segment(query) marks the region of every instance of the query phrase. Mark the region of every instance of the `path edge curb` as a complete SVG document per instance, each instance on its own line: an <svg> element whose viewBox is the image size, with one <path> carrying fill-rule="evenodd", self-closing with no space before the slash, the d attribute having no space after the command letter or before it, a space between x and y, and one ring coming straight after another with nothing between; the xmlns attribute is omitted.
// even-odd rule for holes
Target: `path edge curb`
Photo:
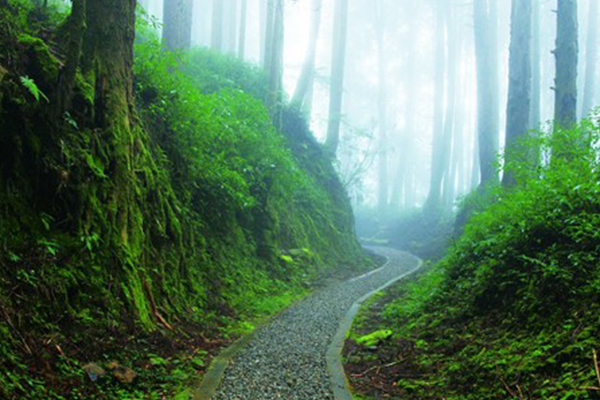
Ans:
<svg viewBox="0 0 600 400"><path fill-rule="evenodd" d="M259 333L282 313L291 308L301 299L298 300L278 312L259 324L252 332L243 335L229 346L225 348L216 356L212 360L209 368L202 378L197 380L198 383L192 385L191 400L212 400L216 393L224 376L225 371L234 357L246 347ZM389 261L389 258L384 265L376 269L359 276L355 277L349 280L355 280L363 278L384 269ZM309 296L315 294L313 291Z"/></svg>
<svg viewBox="0 0 600 400"><path fill-rule="evenodd" d="M400 280L405 278L421 269L423 265L423 260L416 256L406 252L401 252L413 258L417 261L416 267L409 271L391 280L355 301L340 323L339 327L330 345L326 354L326 359L327 369L330 379L331 387L335 400L353 400L351 388L341 360L343 347L344 347L347 332L351 328L353 321L361 306L364 302L375 294L387 288ZM391 261L388 256L384 268Z"/></svg>

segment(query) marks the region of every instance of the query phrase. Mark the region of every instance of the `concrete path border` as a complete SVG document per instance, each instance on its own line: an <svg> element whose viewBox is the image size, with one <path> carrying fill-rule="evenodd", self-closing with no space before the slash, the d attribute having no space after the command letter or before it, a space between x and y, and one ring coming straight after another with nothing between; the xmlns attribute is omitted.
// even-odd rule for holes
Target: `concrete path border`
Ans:
<svg viewBox="0 0 600 400"><path fill-rule="evenodd" d="M342 362L342 352L346 338L346 334L351 327L353 320L360 308L361 304L376 293L385 289L402 279L414 273L422 267L423 262L420 258L408 253L404 253L414 258L417 262L416 267L410 271L403 274L395 278L357 300L352 306L342 321L328 349L326 356L327 367L330 378L332 391L334 395L334 400L353 400L353 396L351 390ZM383 268L390 262L389 257L386 263Z"/></svg>
<svg viewBox="0 0 600 400"><path fill-rule="evenodd" d="M349 400L353 399L348 381L341 360L341 355L347 332L350 328L353 320L359 310L361 304L374 294L386 288L420 269L424 261L411 254L403 253L413 257L417 262L417 266L412 270L393 279L354 302L350 309L343 319L328 349L326 356L327 369L330 377L332 391L336 400ZM277 314L258 327L252 332L243 336L224 350L212 360L211 365L192 395L192 400L210 400L214 397L226 370L231 360L253 340L268 323L271 319L276 318ZM390 261L389 257L384 266L361 276L351 279L353 281L367 277L385 268Z"/></svg>

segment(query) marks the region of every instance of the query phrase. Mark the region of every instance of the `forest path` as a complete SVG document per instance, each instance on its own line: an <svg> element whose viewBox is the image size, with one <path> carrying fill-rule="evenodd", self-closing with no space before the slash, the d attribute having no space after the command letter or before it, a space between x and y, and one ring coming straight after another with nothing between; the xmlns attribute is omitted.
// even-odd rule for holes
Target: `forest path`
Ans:
<svg viewBox="0 0 600 400"><path fill-rule="evenodd" d="M229 352L234 354L231 361L227 355L212 368L220 371L211 378L213 384L218 383L218 375L226 368L215 396L210 393L210 382L205 381L195 399L200 400L212 398L218 400L251 400L296 399L300 400L351 399L345 385L345 378L340 359L343 342L359 304L375 292L395 282L420 268L421 260L407 253L385 247L372 247L371 250L389 259L383 267L357 278L322 289L285 311L250 337L249 343L232 347Z"/></svg>

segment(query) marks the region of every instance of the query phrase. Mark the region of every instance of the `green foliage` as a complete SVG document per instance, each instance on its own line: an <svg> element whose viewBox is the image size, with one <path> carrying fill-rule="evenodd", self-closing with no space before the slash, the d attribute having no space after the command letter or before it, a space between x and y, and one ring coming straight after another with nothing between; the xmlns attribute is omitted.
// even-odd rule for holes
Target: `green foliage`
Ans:
<svg viewBox="0 0 600 400"><path fill-rule="evenodd" d="M389 338L392 334L392 330L378 330L368 334L360 337L356 339L356 342L361 345L366 347L370 347L378 345L381 342Z"/></svg>
<svg viewBox="0 0 600 400"><path fill-rule="evenodd" d="M538 153L547 161L533 163L530 156L517 157L512 166L519 183L516 188L476 195L466 200L476 205L462 236L446 257L418 281L406 283L395 289L399 299L388 304L382 312L380 329L392 329L397 343L411 341L415 351L400 350L400 356L409 358L404 373L415 378L401 378L397 383L399 395L415 399L447 398L458 399L536 398L551 399L592 399L597 394L590 388L599 385L594 370L593 352L598 350L597 338L600 334L599 233L600 220L599 151L600 128L595 121L586 121L571 131L561 131L551 136L541 135L524 147L524 154Z"/></svg>
<svg viewBox="0 0 600 400"><path fill-rule="evenodd" d="M26 76L21 76L20 78L21 82L25 88L27 88L34 98L35 98L36 102L39 102L40 98L40 97L49 102L49 100L47 96L41 91L35 83L34 80Z"/></svg>
<svg viewBox="0 0 600 400"><path fill-rule="evenodd" d="M69 391L69 398L186 398L185 386L205 367L204 347L213 347L212 340L242 333L307 293L310 282L344 264L347 270L364 266L363 255L353 234L353 220L349 202L330 162L300 117L284 109L284 131L277 132L261 99L264 78L259 71L234 60L202 50L186 53L167 53L154 39L156 27L141 21L135 52L135 90L137 111L134 126L100 131L93 124L97 88L92 77L76 72L72 109L55 121L47 101L29 101L54 92L61 65L59 48L49 46L39 33L57 32L66 15L51 10L49 17L28 2L14 1L8 9L0 9L0 100L0 335L0 398L59 398ZM114 358L133 367L141 377L129 387L108 379L92 385L81 368L85 361L107 362ZM116 160L126 160L127 171L118 171ZM209 341L189 343L190 337Z"/></svg>

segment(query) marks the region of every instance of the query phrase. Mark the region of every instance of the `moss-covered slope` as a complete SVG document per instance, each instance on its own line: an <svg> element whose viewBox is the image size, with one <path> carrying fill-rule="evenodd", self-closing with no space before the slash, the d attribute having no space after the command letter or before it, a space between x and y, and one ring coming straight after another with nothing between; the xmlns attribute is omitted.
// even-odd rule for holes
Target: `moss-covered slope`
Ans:
<svg viewBox="0 0 600 400"><path fill-rule="evenodd" d="M357 385L370 394L382 395L375 387L379 383L398 398L423 399L597 399L600 377L597 372L600 329L600 187L598 142L600 129L597 122L585 122L571 132L558 132L533 147L543 155L553 154L551 163L532 168L526 156L513 165L521 184L510 190L496 190L493 196L486 194L487 204L466 226L463 235L442 261L416 282L402 284L364 314L365 321L356 333L362 336L372 330L391 329L394 337L375 351L382 358L373 362L374 352L351 345L353 371L382 371L377 377L371 372L357 379Z"/></svg>
<svg viewBox="0 0 600 400"><path fill-rule="evenodd" d="M331 164L300 116L282 106L283 129L277 131L261 99L261 73L237 61L201 51L191 54L169 54L145 34L135 48L135 121L124 137L97 129L99 88L94 76L77 71L70 108L56 118L53 103L65 60L61 31L66 16L56 12L42 12L27 2L15 1L0 10L0 333L0 398L48 397L77 388L73 398L138 398L144 390L144 375L135 395L117 386L105 390L90 384L81 366L86 361L104 360L121 350L123 358L136 356L124 348L136 337L146 338L137 348L176 338L202 337L203 346L227 332L222 329L273 311L312 281L341 267L348 270L363 266L363 254L355 238L350 204ZM162 367L163 358L146 356L137 365L138 369ZM164 379L167 395L175 384Z"/></svg>

